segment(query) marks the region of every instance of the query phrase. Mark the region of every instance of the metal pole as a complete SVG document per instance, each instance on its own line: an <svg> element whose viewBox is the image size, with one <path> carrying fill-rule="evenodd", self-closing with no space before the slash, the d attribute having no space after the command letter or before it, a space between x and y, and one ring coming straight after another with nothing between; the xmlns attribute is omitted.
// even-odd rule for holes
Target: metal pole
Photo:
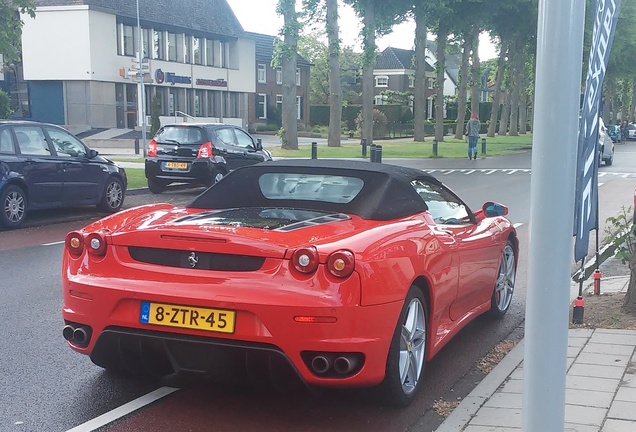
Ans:
<svg viewBox="0 0 636 432"><path fill-rule="evenodd" d="M486 153L486 138L482 138L481 142L482 146L481 147L481 151L482 155L485 155Z"/></svg>
<svg viewBox="0 0 636 432"><path fill-rule="evenodd" d="M376 145L375 158L375 162L378 163L382 163L382 145Z"/></svg>
<svg viewBox="0 0 636 432"><path fill-rule="evenodd" d="M311 145L311 159L317 159L317 142L312 142Z"/></svg>
<svg viewBox="0 0 636 432"><path fill-rule="evenodd" d="M376 152L376 146L375 144L371 144L370 147L370 162L375 162Z"/></svg>
<svg viewBox="0 0 636 432"><path fill-rule="evenodd" d="M146 131L147 127L146 122L145 106L146 104L143 67L143 47L142 45L143 41L140 23L139 0L136 0L136 6L138 38L138 53L139 67L138 74L140 90L140 106L139 111L141 115L143 153L143 157L147 157L146 138Z"/></svg>
<svg viewBox="0 0 636 432"><path fill-rule="evenodd" d="M438 143L437 139L433 139L432 148L434 158L438 156Z"/></svg>
<svg viewBox="0 0 636 432"><path fill-rule="evenodd" d="M552 431L563 431L564 427L570 284L570 268L573 256L572 243L577 145L584 21L585 15L585 2L578 0L539 0L534 116L534 129L530 204L530 229L526 309L522 425L523 432ZM555 147L553 130L564 128L563 140ZM559 203L557 211L546 211L554 207L554 203Z"/></svg>
<svg viewBox="0 0 636 432"><path fill-rule="evenodd" d="M362 140L361 138L362 153L362 157L365 158L367 157L367 140L363 138Z"/></svg>

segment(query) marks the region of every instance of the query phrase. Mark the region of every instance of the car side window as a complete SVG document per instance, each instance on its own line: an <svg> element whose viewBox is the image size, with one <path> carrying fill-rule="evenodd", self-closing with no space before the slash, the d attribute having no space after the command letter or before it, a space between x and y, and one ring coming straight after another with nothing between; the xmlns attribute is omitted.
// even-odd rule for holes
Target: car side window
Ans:
<svg viewBox="0 0 636 432"><path fill-rule="evenodd" d="M9 128L5 128L0 131L0 153L7 154L15 154L15 149L13 139L11 132Z"/></svg>
<svg viewBox="0 0 636 432"><path fill-rule="evenodd" d="M230 128L221 128L216 130L216 133L219 139L224 143L228 145L235 145L235 136L233 130Z"/></svg>
<svg viewBox="0 0 636 432"><path fill-rule="evenodd" d="M454 225L470 224L472 222L465 205L448 190L442 186L430 183L423 180L413 180L412 185L418 194L426 204L429 212L433 218L435 222L439 224Z"/></svg>
<svg viewBox="0 0 636 432"><path fill-rule="evenodd" d="M45 128L54 146L58 156L63 157L87 157L86 149L80 141L68 132L55 128Z"/></svg>
<svg viewBox="0 0 636 432"><path fill-rule="evenodd" d="M21 154L28 155L44 155L49 156L51 153L48 143L41 128L36 126L16 126L14 129L15 134Z"/></svg>
<svg viewBox="0 0 636 432"><path fill-rule="evenodd" d="M255 148L254 143L250 135L249 135L242 130L240 129L235 129L234 131L236 136L237 142L239 147L248 148Z"/></svg>

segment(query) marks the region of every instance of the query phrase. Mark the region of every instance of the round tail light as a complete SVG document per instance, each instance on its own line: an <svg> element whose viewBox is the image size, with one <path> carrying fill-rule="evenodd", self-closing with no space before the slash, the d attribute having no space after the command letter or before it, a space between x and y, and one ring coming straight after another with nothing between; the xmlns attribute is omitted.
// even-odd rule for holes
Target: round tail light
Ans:
<svg viewBox="0 0 636 432"><path fill-rule="evenodd" d="M342 250L331 253L327 259L327 270L334 276L341 278L345 278L351 275L355 267L355 258L353 253L349 251L345 250Z"/></svg>
<svg viewBox="0 0 636 432"><path fill-rule="evenodd" d="M84 239L81 233L77 232L71 232L67 234L65 240L65 244L66 248L72 256L77 257L81 255L83 251L84 245Z"/></svg>
<svg viewBox="0 0 636 432"><path fill-rule="evenodd" d="M318 253L315 247L312 246L304 248L301 248L295 251L292 256L292 263L295 269L302 273L309 274L315 272L318 267L319 262L319 258Z"/></svg>
<svg viewBox="0 0 636 432"><path fill-rule="evenodd" d="M104 236L98 233L91 233L86 237L85 242L85 246L88 252L96 256L104 256L106 252L107 245Z"/></svg>

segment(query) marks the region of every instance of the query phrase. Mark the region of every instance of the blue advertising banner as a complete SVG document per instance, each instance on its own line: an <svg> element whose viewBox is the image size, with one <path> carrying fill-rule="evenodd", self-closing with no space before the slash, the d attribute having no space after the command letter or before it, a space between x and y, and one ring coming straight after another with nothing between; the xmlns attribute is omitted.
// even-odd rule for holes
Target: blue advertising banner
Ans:
<svg viewBox="0 0 636 432"><path fill-rule="evenodd" d="M580 261L586 257L589 245L589 231L598 228L598 167L599 109L604 78L617 21L621 0L595 0L594 22L588 70L582 108L578 141L578 153L575 202L575 249L574 253L575 261Z"/></svg>

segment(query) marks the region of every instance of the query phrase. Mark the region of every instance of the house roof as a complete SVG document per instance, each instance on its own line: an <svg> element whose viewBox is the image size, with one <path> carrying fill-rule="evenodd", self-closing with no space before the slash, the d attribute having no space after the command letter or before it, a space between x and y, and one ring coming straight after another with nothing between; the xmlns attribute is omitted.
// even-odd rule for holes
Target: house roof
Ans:
<svg viewBox="0 0 636 432"><path fill-rule="evenodd" d="M414 69L412 60L415 53L413 50L409 50L391 47L388 47L378 56L376 61L375 70L396 69ZM426 61L426 71L432 71L434 70L430 64Z"/></svg>
<svg viewBox="0 0 636 432"><path fill-rule="evenodd" d="M462 58L461 54L446 54L445 59L445 65L448 75L455 84L458 85L459 79L459 73L461 68L461 64ZM427 41L427 47L432 54L436 56L437 50L437 45L435 41Z"/></svg>
<svg viewBox="0 0 636 432"><path fill-rule="evenodd" d="M139 0L140 19L143 24L160 24L166 28L174 27L192 30L196 32L234 38L244 36L244 30L226 0ZM132 0L35 0L35 7L86 5L112 11L125 21L136 20L136 2Z"/></svg>
<svg viewBox="0 0 636 432"><path fill-rule="evenodd" d="M251 32L245 32L246 36L254 40L255 42L255 52L257 61L264 61L270 64L273 57L274 49L274 43L279 37ZM297 54L297 66L311 66L311 63L299 54Z"/></svg>

